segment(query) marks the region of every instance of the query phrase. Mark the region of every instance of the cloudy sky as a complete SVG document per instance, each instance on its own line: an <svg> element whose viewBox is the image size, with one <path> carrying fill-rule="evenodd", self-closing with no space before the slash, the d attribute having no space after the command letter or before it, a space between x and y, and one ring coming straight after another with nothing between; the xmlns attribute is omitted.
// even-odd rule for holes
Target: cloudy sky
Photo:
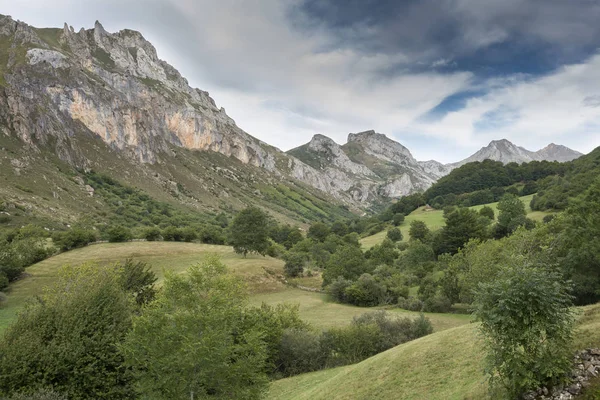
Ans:
<svg viewBox="0 0 600 400"><path fill-rule="evenodd" d="M405 144L419 160L434 159L445 162L461 160L494 139L506 138L533 151L553 141L587 153L600 144L600 1L594 0L213 0L0 0L0 12L38 27L62 27L64 21L76 28L91 28L97 18L109 32L127 28L138 30L156 46L159 56L175 66L193 85L208 92L245 131L286 151L308 141L317 132L344 144L348 133L373 129Z"/></svg>

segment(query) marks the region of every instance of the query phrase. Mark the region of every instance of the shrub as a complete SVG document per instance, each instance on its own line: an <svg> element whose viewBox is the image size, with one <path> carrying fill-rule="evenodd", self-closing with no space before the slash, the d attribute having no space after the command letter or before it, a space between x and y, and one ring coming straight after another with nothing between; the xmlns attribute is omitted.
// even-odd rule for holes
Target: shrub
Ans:
<svg viewBox="0 0 600 400"><path fill-rule="evenodd" d="M97 240L97 236L94 231L78 228L73 228L69 230L64 232L58 232L53 235L53 242L58 246L61 251L66 251L77 248L83 247Z"/></svg>
<svg viewBox="0 0 600 400"><path fill-rule="evenodd" d="M489 218L490 220L494 220L495 219L495 215L494 211L491 207L487 206L484 206L479 210L479 214L482 216Z"/></svg>
<svg viewBox="0 0 600 400"><path fill-rule="evenodd" d="M182 240L186 242L192 242L198 238L198 235L195 229L191 227L186 227L181 230L181 232Z"/></svg>
<svg viewBox="0 0 600 400"><path fill-rule="evenodd" d="M156 227L151 227L145 229L142 234L142 237L148 241L156 241L160 240L161 236L161 234L160 230Z"/></svg>
<svg viewBox="0 0 600 400"><path fill-rule="evenodd" d="M313 371L321 369L325 366L327 355L323 350L321 344L321 336L312 330L294 328L285 330L282 336L279 351L279 364L281 373L285 376L290 376Z"/></svg>
<svg viewBox="0 0 600 400"><path fill-rule="evenodd" d="M308 325L299 318L299 305L281 304L273 306L264 303L259 307L255 307L247 309L242 318L242 324L241 331L246 331L255 330L261 332L262 340L266 346L267 357L266 360L266 370L273 375L282 372L280 361L281 344L284 333L289 330L297 330L299 331L308 329Z"/></svg>
<svg viewBox="0 0 600 400"><path fill-rule="evenodd" d="M412 297L404 298L399 298L398 301L398 307L406 310L413 311L423 311L424 305L422 301L417 298L410 296Z"/></svg>
<svg viewBox="0 0 600 400"><path fill-rule="evenodd" d="M244 316L247 312L245 290L241 279L228 273L226 267L215 257L210 257L201 265L190 268L187 274L167 273L162 289L156 300L150 303L135 320L122 347L128 364L133 370L142 398L158 398L181 399L190 397L205 398L233 398L258 399L268 385L267 371L268 347L264 340L265 332L257 325L248 325Z"/></svg>
<svg viewBox="0 0 600 400"><path fill-rule="evenodd" d="M162 231L162 236L165 241L182 241L183 239L183 232L178 228L173 226L169 226Z"/></svg>
<svg viewBox="0 0 600 400"><path fill-rule="evenodd" d="M7 329L0 344L0 376L11 379L0 379L0 393L7 394L44 388L49 385L71 398L84 399L118 399L133 398L133 389L130 371L124 368L122 353L116 348L132 325L130 302L119 284L118 275L114 269L85 265L78 267L64 268L56 285L36 300L32 301L19 314L16 322Z"/></svg>
<svg viewBox="0 0 600 400"><path fill-rule="evenodd" d="M285 259L284 272L287 277L296 277L302 275L304 267L305 261L305 256L301 254L292 252L286 255Z"/></svg>
<svg viewBox="0 0 600 400"><path fill-rule="evenodd" d="M403 237L402 233L399 228L392 228L387 231L387 238L394 242L402 241Z"/></svg>
<svg viewBox="0 0 600 400"><path fill-rule="evenodd" d="M371 274L362 274L357 281L345 289L344 296L348 303L360 306L374 306L383 304L386 297L386 288L375 280Z"/></svg>
<svg viewBox="0 0 600 400"><path fill-rule="evenodd" d="M199 234L199 238L202 243L211 244L217 244L221 245L226 243L226 238L221 228L214 226L210 225L204 227Z"/></svg>
<svg viewBox="0 0 600 400"><path fill-rule="evenodd" d="M452 307L452 301L447 297L443 294L438 292L424 300L423 305L423 311L429 312L446 313L450 311Z"/></svg>
<svg viewBox="0 0 600 400"><path fill-rule="evenodd" d="M570 350L574 323L570 285L565 282L559 273L536 265L523 265L502 270L496 279L488 283L481 283L477 288L474 302L475 314L481 322L481 331L484 337L487 351L487 371L490 375L492 387L503 386L512 397L517 397L526 391L539 386L558 384L565 378L571 367L572 357Z"/></svg>
<svg viewBox="0 0 600 400"><path fill-rule="evenodd" d="M404 214L400 213L395 213L392 219L394 226L398 226L400 225L404 222L405 218Z"/></svg>
<svg viewBox="0 0 600 400"><path fill-rule="evenodd" d="M327 287L327 291L330 297L334 300L341 303L347 303L348 301L346 294L346 289L351 286L353 282L344 278L340 276Z"/></svg>
<svg viewBox="0 0 600 400"><path fill-rule="evenodd" d="M0 269L0 290L2 290L9 286L9 280L7 276L1 271L1 266Z"/></svg>
<svg viewBox="0 0 600 400"><path fill-rule="evenodd" d="M112 243L121 242L125 242L131 240L133 237L131 230L121 225L110 227L107 231L107 235L108 241Z"/></svg>

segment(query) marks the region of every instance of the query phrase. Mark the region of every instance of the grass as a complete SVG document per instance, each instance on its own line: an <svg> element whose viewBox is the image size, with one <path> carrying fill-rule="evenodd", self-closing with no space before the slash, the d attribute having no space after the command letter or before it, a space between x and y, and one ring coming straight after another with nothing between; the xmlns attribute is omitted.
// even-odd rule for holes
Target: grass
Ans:
<svg viewBox="0 0 600 400"><path fill-rule="evenodd" d="M65 265L77 265L88 262L96 262L103 265L117 262L129 258L148 263L161 280L164 276L164 271L172 271L176 273L181 273L186 271L188 267L202 261L205 256L211 253L219 255L224 263L235 273L243 277L248 284L251 293L260 292L265 292L284 289L284 285L280 281L283 271L283 261L271 258L254 255L249 255L245 258L238 254L234 253L231 247L214 245L170 242L131 242L129 243L111 243L94 245L60 254L29 267L26 271L27 276L11 285L6 293L7 299L0 311L0 333L4 330L10 323L29 298L41 294L44 287L51 285L55 280L61 267Z"/></svg>
<svg viewBox="0 0 600 400"><path fill-rule="evenodd" d="M331 302L327 300L326 294L304 291L299 289L289 288L285 290L268 293L258 294L251 297L251 303L258 305L264 302L268 304L288 303L299 304L299 310L301 318L310 323L317 328L324 329L346 325L356 316L375 309L379 309L382 307L372 308L365 308ZM426 315L432 322L435 331L440 331L463 325L469 323L471 319L471 315L457 314L446 314L426 313ZM384 308L388 311L401 317L416 317L420 313L398 309Z"/></svg>
<svg viewBox="0 0 600 400"><path fill-rule="evenodd" d="M483 352L477 331L477 324L468 324L436 333L401 345L356 364L302 375L277 381L272 383L267 398L271 400L336 399L392 399L415 400L444 400L483 399L487 398L487 385L483 370ZM600 346L600 304L582 308L575 343L576 348Z"/></svg>
<svg viewBox="0 0 600 400"><path fill-rule="evenodd" d="M415 220L424 221L431 231L437 230L443 227L445 223L443 216L443 210L428 209L425 207L421 207L406 216L405 221L400 227L403 237L403 241L407 241L409 238L410 223ZM387 234L387 229L374 235L363 238L360 242L365 250L370 248L377 244L381 243L385 238ZM534 195L528 195L520 198L524 204L528 217L537 221L541 221L548 212L532 211L529 205ZM498 214L497 202L488 204L469 207L477 211L486 206L493 208L496 218Z"/></svg>

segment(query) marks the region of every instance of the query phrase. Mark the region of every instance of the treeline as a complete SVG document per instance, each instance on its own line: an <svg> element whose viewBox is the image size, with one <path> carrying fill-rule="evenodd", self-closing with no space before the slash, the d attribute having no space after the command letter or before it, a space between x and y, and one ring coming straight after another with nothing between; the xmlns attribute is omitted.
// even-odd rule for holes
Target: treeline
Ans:
<svg viewBox="0 0 600 400"><path fill-rule="evenodd" d="M449 174L441 178L430 188L424 194L426 201L431 204L436 202L435 199L439 196L445 196L451 194L458 195L488 189L507 187L517 183L537 181L548 176L556 175L563 176L569 167L567 163L540 161L519 164L513 163L504 164L498 161L484 160L485 161L468 163L454 170Z"/></svg>
<svg viewBox="0 0 600 400"><path fill-rule="evenodd" d="M186 275L167 274L161 288L155 288L156 277L146 264L129 260L119 264L102 267L90 264L64 268L56 285L34 300L8 329L0 343L0 395L10 399L62 400L66 399L199 398L234 398L257 399L262 397L270 379L357 362L402 343L432 333L432 326L427 318L395 318L382 311L361 315L346 327L320 331L299 319L297 306L284 305L252 307L248 305L246 291L241 279L230 274L218 258L209 257L201 264L190 268Z"/></svg>

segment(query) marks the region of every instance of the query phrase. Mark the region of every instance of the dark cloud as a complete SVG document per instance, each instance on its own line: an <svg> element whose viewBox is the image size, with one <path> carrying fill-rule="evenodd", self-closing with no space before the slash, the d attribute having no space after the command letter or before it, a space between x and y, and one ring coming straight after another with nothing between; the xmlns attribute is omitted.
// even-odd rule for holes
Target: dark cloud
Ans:
<svg viewBox="0 0 600 400"><path fill-rule="evenodd" d="M333 46L355 47L364 52L404 53L409 55L413 61L429 65L439 59L454 61L452 68L472 71L478 74L488 75L519 72L544 73L565 63L581 61L592 54L600 45L600 2L589 0L428 0L421 1L374 0L306 0L295 9L302 15L301 21L310 21L307 27L322 26L335 33L337 40Z"/></svg>

